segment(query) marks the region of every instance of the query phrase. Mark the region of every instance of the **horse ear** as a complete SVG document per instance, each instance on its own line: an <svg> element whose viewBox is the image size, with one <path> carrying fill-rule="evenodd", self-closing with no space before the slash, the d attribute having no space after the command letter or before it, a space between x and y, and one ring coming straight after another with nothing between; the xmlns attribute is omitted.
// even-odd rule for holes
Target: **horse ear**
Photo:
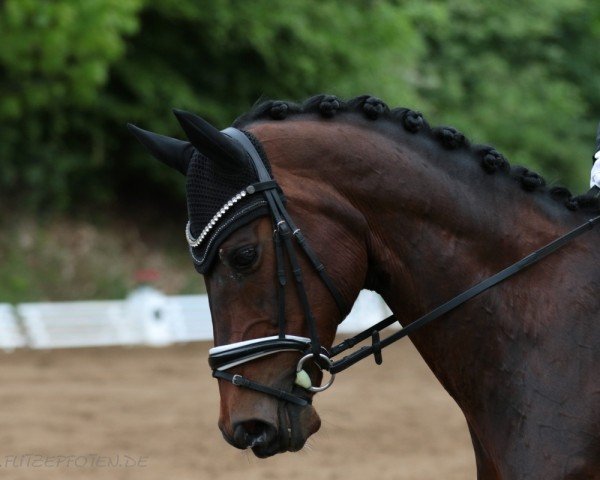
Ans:
<svg viewBox="0 0 600 480"><path fill-rule="evenodd" d="M189 112L174 109L173 111L191 143L202 153L211 159L216 162L220 161L225 162L230 166L234 168L238 168L246 165L246 154L242 147L234 140L224 134L203 119Z"/></svg>
<svg viewBox="0 0 600 480"><path fill-rule="evenodd" d="M190 161L194 152L194 148L192 144L188 142L157 134L142 129L132 124L128 124L128 129L153 156L162 162L186 175Z"/></svg>

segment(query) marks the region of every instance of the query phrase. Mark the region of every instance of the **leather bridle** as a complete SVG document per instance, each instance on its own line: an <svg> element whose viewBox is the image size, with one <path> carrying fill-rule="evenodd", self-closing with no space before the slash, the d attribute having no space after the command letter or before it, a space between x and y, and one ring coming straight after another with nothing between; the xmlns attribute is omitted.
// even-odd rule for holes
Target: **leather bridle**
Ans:
<svg viewBox="0 0 600 480"><path fill-rule="evenodd" d="M269 173L259 153L244 132L234 128L227 128L221 132L239 142L248 155L258 176L258 182L247 187L246 191L248 195L262 193L267 202L273 220L273 237L276 261L278 310L277 314L279 335L240 342L212 348L209 353L209 364L213 370L213 377L229 381L235 385L269 394L286 401L303 406L309 404L310 400L295 394L257 383L238 374L233 374L227 371L234 367L271 354L287 351L296 351L304 354L298 363L297 375L307 375L301 373L304 362L311 358L322 369L329 370L331 365L330 354L320 343L315 320L304 285L303 273L294 248L294 242L300 247L330 292L340 312L342 318L349 311L342 297L326 271L324 264L320 261L286 210L281 189ZM310 338L286 335L285 288L287 284L286 264L283 256L287 256L309 334ZM314 392L323 390L332 384L334 376L325 387L306 386L308 390Z"/></svg>
<svg viewBox="0 0 600 480"><path fill-rule="evenodd" d="M325 390L331 385L336 373L342 371L364 358L373 355L377 364L382 364L381 349L421 328L490 288L540 260L600 223L600 216L588 220L578 227L530 254L512 265L470 288L384 339L380 339L380 331L399 320L392 315L360 333L332 347L329 351L320 344L315 319L312 313L303 281L303 274L293 245L298 244L331 294L343 318L349 309L326 271L324 266L311 248L300 230L293 222L284 205L281 189L269 173L259 153L244 132L234 128L227 128L222 132L241 144L254 165L259 181L245 188L246 195L261 193L265 198L273 220L273 236L276 258L279 335L254 339L215 347L209 350L209 362L215 378L226 380L237 386L254 390L300 406L308 405L312 400L296 394L259 383L228 370L248 362L280 352L298 352L302 354L296 369L296 384L313 393ZM285 334L285 288L287 284L285 256L288 260L309 333L309 338ZM303 368L304 362L311 360L322 370L327 370L331 375L330 380L322 387L313 386ZM371 343L336 361L331 359L370 337Z"/></svg>

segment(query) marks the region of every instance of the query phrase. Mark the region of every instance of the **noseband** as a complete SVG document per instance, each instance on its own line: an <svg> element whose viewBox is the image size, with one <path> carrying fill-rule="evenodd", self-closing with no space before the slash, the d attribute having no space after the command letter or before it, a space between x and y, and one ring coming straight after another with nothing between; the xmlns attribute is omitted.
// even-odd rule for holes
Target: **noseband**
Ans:
<svg viewBox="0 0 600 480"><path fill-rule="evenodd" d="M303 281L302 271L293 244L298 244L330 292L336 303L342 317L349 311L343 299L320 261L290 217L284 205L281 189L269 173L260 155L246 135L233 127L221 131L241 144L254 165L259 181L249 186L235 198L261 193L264 197L273 220L273 236L276 258L279 335L254 339L215 347L209 350L209 362L215 378L226 380L237 386L254 390L300 406L308 405L311 400L289 392L264 385L228 371L237 366L280 352L299 352L302 356L297 364L295 384L313 393L325 390L332 384L336 374L372 354L377 364L382 364L382 349L421 328L476 296L537 262L600 223L600 216L591 219L501 271L482 281L387 337L380 340L380 331L400 320L392 315L360 333L327 350L319 342L315 319L312 313ZM310 338L285 334L285 288L287 284L286 263L283 259L286 254L309 332ZM315 387L302 366L310 359L322 370L327 370L331 375L330 381L320 387ZM337 361L331 359L370 337L371 345L364 346ZM188 228L188 240L193 257L193 246L198 240L192 238Z"/></svg>
<svg viewBox="0 0 600 480"><path fill-rule="evenodd" d="M304 285L303 275L294 246L294 242L299 246L330 292L342 316L348 311L345 302L326 271L325 267L308 244L301 231L295 224L285 208L281 189L269 173L257 149L244 133L234 128L228 128L221 132L239 142L251 160L260 181L245 188L246 195L263 194L272 217L277 276L278 320L279 336L266 337L215 347L209 351L209 364L213 370L213 376L230 382L237 386L255 390L301 406L307 405L310 400L295 394L257 383L238 374L233 374L227 371L237 366L270 355L281 352L300 352L302 356L298 363L296 371L296 384L312 392L323 391L331 385L334 378L333 374L327 384L321 387L313 387L310 378L303 368L304 362L311 360L321 369L329 370L331 365L331 355L320 343L315 321ZM309 334L309 338L287 335L285 321L285 296L287 281L286 265L283 256L287 256Z"/></svg>

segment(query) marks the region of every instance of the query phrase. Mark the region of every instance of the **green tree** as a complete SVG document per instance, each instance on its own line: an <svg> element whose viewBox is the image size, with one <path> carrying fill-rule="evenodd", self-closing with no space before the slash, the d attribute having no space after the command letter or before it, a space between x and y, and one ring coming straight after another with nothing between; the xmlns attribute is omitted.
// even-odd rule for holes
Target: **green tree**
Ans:
<svg viewBox="0 0 600 480"><path fill-rule="evenodd" d="M128 120L169 135L181 133L170 113L172 106L195 111L220 126L226 126L260 97L299 99L323 91L348 97L364 93L376 94L392 105L403 105L422 110L434 124L447 123L459 127L476 141L493 143L515 163L537 168L582 190L588 172L591 138L600 107L599 65L600 16L598 3L581 0L506 0L499 2L423 0L328 0L311 2L304 0L209 1L203 0L54 0L7 0L0 4L0 189L2 198L47 208L65 208L82 205L106 205L118 199L146 198L159 195L181 200L181 183L177 176L150 162L123 127Z"/></svg>
<svg viewBox="0 0 600 480"><path fill-rule="evenodd" d="M227 126L261 97L297 100L324 91L349 96L369 92L393 100L410 95L411 88L407 72L416 64L421 46L416 29L399 9L386 2L347 2L340 0L327 0L317 4L300 0L276 0L202 2L169 0L147 5L141 15L142 29L130 41L127 55L115 63L112 81L102 103L111 107L104 112L112 122L111 134L115 134L125 121L133 121L147 128L174 136L182 133L170 112L173 107L194 111L221 127ZM121 130L121 156L126 157L137 174L163 184L163 190L177 189L172 179L180 186L179 178L156 165L152 165L126 132Z"/></svg>
<svg viewBox="0 0 600 480"><path fill-rule="evenodd" d="M1 83L0 120L3 140L0 152L0 169L4 191L27 191L27 200L36 205L68 206L72 203L98 200L119 192L142 194L173 190L176 178L148 160L123 127L128 120L171 135L179 132L170 113L172 106L196 111L219 125L227 125L261 96L299 98L325 90L348 96L368 91L392 100L409 94L408 72L418 57L420 42L416 30L401 10L386 2L349 2L330 0L315 4L301 0L223 1L168 0L141 4L139 0L64 0L39 4L36 0L9 0L2 8L0 27L5 42L0 47L0 67L4 73Z"/></svg>
<svg viewBox="0 0 600 480"><path fill-rule="evenodd" d="M25 192L19 198L36 205L50 202L56 206L66 206L71 200L68 195L73 184L73 174L81 170L93 171L93 166L98 163L102 148L96 141L98 126L87 121L85 113L101 108L97 95L108 79L111 64L123 54L125 49L125 35L134 31L138 25L136 14L140 4L139 0L58 0L51 2L41 2L34 0L7 0L0 6L0 33L2 40L0 50L0 186L5 193ZM92 187L93 182L86 182L86 188ZM77 182L85 180L77 177Z"/></svg>
<svg viewBox="0 0 600 480"><path fill-rule="evenodd" d="M590 144L593 137L593 122L599 116L598 99L600 88L598 81L598 3L574 0L543 0L487 2L472 0L449 2L432 0L421 11L420 22L427 45L426 59L420 67L422 81L417 87L435 117L459 127L476 140L494 143L514 163L541 169L552 180L559 179L583 191L589 172ZM596 65L595 76L589 71L592 65ZM429 15L432 10L438 14Z"/></svg>

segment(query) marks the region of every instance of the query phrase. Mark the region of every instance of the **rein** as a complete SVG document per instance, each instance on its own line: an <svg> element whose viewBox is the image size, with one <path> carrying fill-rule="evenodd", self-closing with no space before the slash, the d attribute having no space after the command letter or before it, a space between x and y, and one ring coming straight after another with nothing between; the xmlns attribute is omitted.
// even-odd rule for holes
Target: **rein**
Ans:
<svg viewBox="0 0 600 480"><path fill-rule="evenodd" d="M380 341L379 331L391 325L397 321L396 317L392 315L355 336L345 340L331 349L331 357L336 356L354 346L358 343L371 337L373 341L371 346L365 346L340 360L332 362L330 372L334 374L346 369L367 356L374 355L377 365L382 363L381 349L422 328L434 320L451 311L483 292L532 265L536 263L584 233L592 229L596 224L600 223L600 216L597 216L528 255L510 266L475 285L404 327L399 331Z"/></svg>
<svg viewBox="0 0 600 480"><path fill-rule="evenodd" d="M234 367L278 352L295 351L304 354L297 364L295 385L314 393L327 389L333 382L335 375L372 354L378 365L382 363L382 349L420 329L483 292L536 263L600 223L600 216L595 217L451 299L384 339L380 339L380 331L399 320L392 315L354 336L334 346L328 351L320 345L315 321L303 283L302 271L294 249L294 239L301 248L334 298L342 317L348 310L343 299L320 261L290 217L284 205L281 189L268 172L256 148L244 133L234 128L227 128L222 132L240 143L252 161L260 181L247 187L245 191L249 194L263 193L272 216L274 228L273 235L276 257L279 336L266 337L215 347L209 350L209 364L213 370L213 377L228 381L237 386L252 389L300 406L308 405L311 400L299 395L255 382L240 375L225 371ZM285 335L285 288L287 281L284 253L290 264L294 281L311 338ZM304 363L310 359L321 369L329 372L331 376L329 382L320 387L312 386L310 378L303 368ZM332 359L370 337L372 344L363 347L336 361Z"/></svg>

